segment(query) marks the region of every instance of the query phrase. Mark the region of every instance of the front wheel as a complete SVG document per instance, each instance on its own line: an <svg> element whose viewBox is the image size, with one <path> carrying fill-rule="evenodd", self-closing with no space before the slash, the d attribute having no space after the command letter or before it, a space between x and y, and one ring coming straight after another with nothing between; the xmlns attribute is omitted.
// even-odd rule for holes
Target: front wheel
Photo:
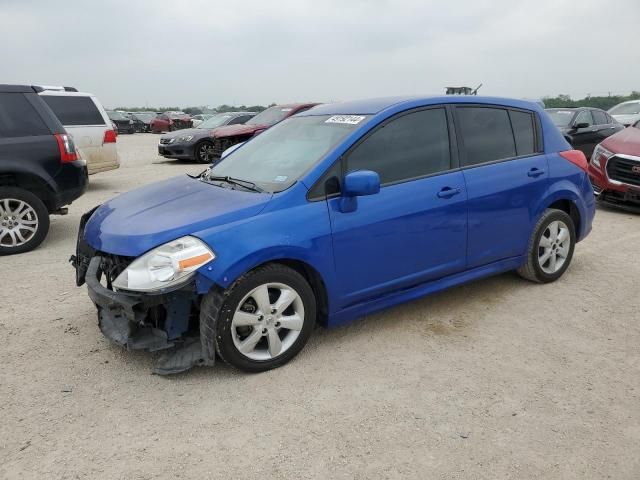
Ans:
<svg viewBox="0 0 640 480"><path fill-rule="evenodd" d="M203 347L211 349L214 344L219 356L230 365L248 372L259 372L276 368L286 363L299 353L307 342L315 324L316 316L316 302L313 291L303 276L291 268L278 264L270 264L256 269L243 276L225 292L213 291L207 294L202 302L200 318Z"/></svg>
<svg viewBox="0 0 640 480"><path fill-rule="evenodd" d="M194 156L196 161L200 163L205 163L207 164L213 162L213 143L206 141L200 143L195 147L194 152L195 152Z"/></svg>
<svg viewBox="0 0 640 480"><path fill-rule="evenodd" d="M573 256L576 241L575 226L571 217L563 211L554 209L547 209L537 223L530 240L527 255L527 263L518 269L519 275L528 280L540 283L550 283L561 277L568 268Z"/></svg>
<svg viewBox="0 0 640 480"><path fill-rule="evenodd" d="M48 212L44 204L37 196L30 192L19 188L11 187L0 187L0 255L7 255L27 252L37 247L45 238L49 229L49 219Z"/></svg>

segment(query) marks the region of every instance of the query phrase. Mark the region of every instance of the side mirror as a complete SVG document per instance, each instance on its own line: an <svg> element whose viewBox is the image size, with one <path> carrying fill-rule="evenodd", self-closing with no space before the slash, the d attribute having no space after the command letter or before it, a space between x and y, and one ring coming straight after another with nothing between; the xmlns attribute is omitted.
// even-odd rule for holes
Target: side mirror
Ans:
<svg viewBox="0 0 640 480"><path fill-rule="evenodd" d="M380 190L380 179L378 173L368 170L361 170L348 173L344 178L343 187L343 195L349 197L363 196L377 194Z"/></svg>
<svg viewBox="0 0 640 480"><path fill-rule="evenodd" d="M574 128L577 129L587 128L591 125L590 124L586 122L582 122L574 125Z"/></svg>
<svg viewBox="0 0 640 480"><path fill-rule="evenodd" d="M348 173L344 178L342 189L342 196L339 203L339 208L341 212L346 213L352 212L357 209L358 201L357 197L376 194L380 191L380 179L377 172L366 170L361 170Z"/></svg>

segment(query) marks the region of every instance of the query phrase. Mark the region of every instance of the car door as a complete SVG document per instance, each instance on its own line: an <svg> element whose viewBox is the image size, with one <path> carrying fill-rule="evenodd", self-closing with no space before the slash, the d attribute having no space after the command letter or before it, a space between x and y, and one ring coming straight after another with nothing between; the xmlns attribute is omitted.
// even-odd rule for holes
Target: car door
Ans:
<svg viewBox="0 0 640 480"><path fill-rule="evenodd" d="M468 227L467 268L471 269L521 255L525 252L536 216L535 206L548 187L548 164L537 135L538 125L534 112L478 105L474 106L458 106L455 110L456 135L460 152L460 162L465 180L468 199Z"/></svg>
<svg viewBox="0 0 640 480"><path fill-rule="evenodd" d="M379 174L381 182L380 193L368 196L358 197L356 211L344 212L340 209L341 198L327 199L331 222L335 263L341 294L341 308L396 290L461 271L465 266L467 212L464 180L461 172L452 170L454 163L451 146L447 111L444 106L399 114L373 130L343 157L342 168L344 173L357 170L373 170Z"/></svg>
<svg viewBox="0 0 640 480"><path fill-rule="evenodd" d="M596 145L615 133L623 129L623 126L613 121L613 119L603 111L599 110L592 110L597 136L596 141ZM591 151L588 158L592 155L593 151Z"/></svg>
<svg viewBox="0 0 640 480"><path fill-rule="evenodd" d="M598 142L598 136L597 131L591 111L586 109L578 112L573 122L573 129L570 133L571 143L574 148L582 151L588 159L590 157L592 152ZM578 125L586 125L579 128Z"/></svg>

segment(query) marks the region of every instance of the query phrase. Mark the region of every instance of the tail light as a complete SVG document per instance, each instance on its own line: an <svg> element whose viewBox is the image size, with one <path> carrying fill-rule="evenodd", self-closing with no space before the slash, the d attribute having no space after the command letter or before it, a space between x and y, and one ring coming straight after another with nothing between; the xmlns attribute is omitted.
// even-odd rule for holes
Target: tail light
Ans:
<svg viewBox="0 0 640 480"><path fill-rule="evenodd" d="M106 130L104 134L103 144L110 143L116 143L116 140L117 136L115 131L111 129L110 130Z"/></svg>
<svg viewBox="0 0 640 480"><path fill-rule="evenodd" d="M62 163L68 163L73 162L78 160L79 158L78 154L76 150L75 145L70 135L66 134L54 134L55 137L58 144L61 162Z"/></svg>
<svg viewBox="0 0 640 480"><path fill-rule="evenodd" d="M569 150L567 151L558 152L560 156L574 164L584 171L586 172L588 169L588 163L586 158L583 152L578 150Z"/></svg>

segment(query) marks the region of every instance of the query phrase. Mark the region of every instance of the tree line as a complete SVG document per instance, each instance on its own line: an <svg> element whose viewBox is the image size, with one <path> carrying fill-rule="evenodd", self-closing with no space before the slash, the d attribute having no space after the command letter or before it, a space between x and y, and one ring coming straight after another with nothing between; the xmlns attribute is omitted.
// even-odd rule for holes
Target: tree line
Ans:
<svg viewBox="0 0 640 480"><path fill-rule="evenodd" d="M561 94L555 97L542 97L546 108L569 108L582 106L599 108L605 110L607 110L620 103L630 100L640 99L640 91L632 91L630 95L588 96L582 99L573 100L570 96Z"/></svg>

